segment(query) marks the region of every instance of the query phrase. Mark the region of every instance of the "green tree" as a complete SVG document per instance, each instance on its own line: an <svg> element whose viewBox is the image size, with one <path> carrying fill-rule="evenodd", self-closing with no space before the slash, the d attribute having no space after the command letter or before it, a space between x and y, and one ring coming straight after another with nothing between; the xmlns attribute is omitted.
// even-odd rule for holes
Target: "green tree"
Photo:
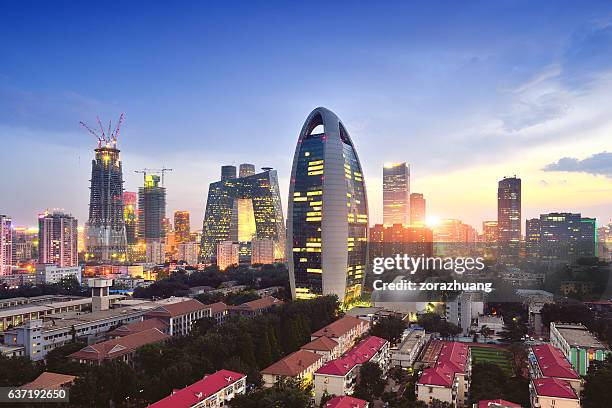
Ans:
<svg viewBox="0 0 612 408"><path fill-rule="evenodd" d="M355 388L354 395L358 398L364 399L372 402L374 397L380 397L383 393L385 388L386 382L382 377L383 373L379 365L372 362L366 362L360 367L359 376L359 380Z"/></svg>
<svg viewBox="0 0 612 408"><path fill-rule="evenodd" d="M582 403L584 408L596 408L609 406L609 392L612 387L612 356L609 354L607 360L602 364L592 364L586 377L586 381L582 397Z"/></svg>
<svg viewBox="0 0 612 408"><path fill-rule="evenodd" d="M374 324L370 330L370 335L371 335L383 338L387 340L392 344L397 344L401 339L403 333L407 325L405 321L398 317L394 316L388 316L380 319Z"/></svg>
<svg viewBox="0 0 612 408"><path fill-rule="evenodd" d="M0 386L4 387L15 386L20 386L33 380L42 372L42 365L32 361L27 357L7 357L1 354L0 355Z"/></svg>

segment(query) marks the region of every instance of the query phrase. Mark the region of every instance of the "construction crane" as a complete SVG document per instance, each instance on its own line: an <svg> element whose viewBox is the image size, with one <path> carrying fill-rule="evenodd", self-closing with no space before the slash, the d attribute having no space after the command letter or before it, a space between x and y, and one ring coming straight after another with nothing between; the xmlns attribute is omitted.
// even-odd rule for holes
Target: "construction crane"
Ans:
<svg viewBox="0 0 612 408"><path fill-rule="evenodd" d="M98 140L98 148L101 148L103 145L107 147L115 147L117 143L119 133L124 117L124 113L121 113L114 131L111 131L112 127L112 124L109 120L108 130L107 128L106 132L99 117L96 117L97 123L100 129L99 132L92 129L82 121L79 122L82 127L84 128Z"/></svg>
<svg viewBox="0 0 612 408"><path fill-rule="evenodd" d="M136 170L135 173L143 174L143 177L146 179L147 174L161 174L161 180L162 188L164 185L164 178L165 172L173 171L173 169L171 168L166 168L164 167L160 169L155 169L145 168L141 170Z"/></svg>

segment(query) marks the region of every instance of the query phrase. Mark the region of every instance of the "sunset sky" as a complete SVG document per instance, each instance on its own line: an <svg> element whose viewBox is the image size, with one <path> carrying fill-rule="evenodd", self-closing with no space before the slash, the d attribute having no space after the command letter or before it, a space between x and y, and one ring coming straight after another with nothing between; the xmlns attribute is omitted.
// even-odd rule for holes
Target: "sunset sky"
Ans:
<svg viewBox="0 0 612 408"><path fill-rule="evenodd" d="M249 162L259 167L272 166L279 171L283 203L286 208L289 172L298 134L307 114L318 105L331 109L342 119L354 142L365 172L372 223L382 221L382 164L405 161L412 165L412 191L425 193L428 213L443 218L458 218L480 229L483 220L496 218L496 191L498 179L515 174L523 180L523 219L554 211L575 211L607 223L612 217L612 8L611 2L439 2L417 5L399 1L374 8L371 2L287 2L178 3L148 2L146 6L130 2L102 7L75 2L17 2L0 4L0 156L0 213L12 216L16 225L35 225L36 214L47 208L62 208L76 216L82 225L86 220L94 139L79 127L80 120L93 124L97 114L107 123L125 112L126 117L120 138L126 191L136 191L143 178L133 170L166 166L175 170L166 176L168 215L179 208L192 211L192 229L201 228L208 184L219 179L221 164Z"/></svg>

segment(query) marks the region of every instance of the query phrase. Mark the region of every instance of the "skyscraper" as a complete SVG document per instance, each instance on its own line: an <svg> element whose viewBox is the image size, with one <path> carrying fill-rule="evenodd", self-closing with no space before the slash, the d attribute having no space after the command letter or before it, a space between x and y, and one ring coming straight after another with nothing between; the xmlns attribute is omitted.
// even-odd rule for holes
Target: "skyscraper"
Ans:
<svg viewBox="0 0 612 408"><path fill-rule="evenodd" d="M12 222L11 218L5 215L0 214L0 275L6 275L11 274L12 270Z"/></svg>
<svg viewBox="0 0 612 408"><path fill-rule="evenodd" d="M221 167L221 179L222 181L236 178L236 167L232 165L226 165Z"/></svg>
<svg viewBox="0 0 612 408"><path fill-rule="evenodd" d="M13 227L12 244L13 245L12 260L14 264L21 262L30 262L38 258L38 228L16 227Z"/></svg>
<svg viewBox="0 0 612 408"><path fill-rule="evenodd" d="M498 239L498 225L497 221L483 221L483 241L487 243L496 243Z"/></svg>
<svg viewBox="0 0 612 408"><path fill-rule="evenodd" d="M239 169L239 177L242 178L254 175L255 173L255 166L252 164L242 163L244 164L240 164Z"/></svg>
<svg viewBox="0 0 612 408"><path fill-rule="evenodd" d="M144 179L144 187L139 187L138 224L138 238L145 241L146 249L146 261L152 263L162 263L165 257L164 244L165 231L164 226L164 222L166 207L166 188L160 185L160 176L152 174L145 174Z"/></svg>
<svg viewBox="0 0 612 408"><path fill-rule="evenodd" d="M88 261L109 262L122 262L126 260L126 254L127 244L122 196L123 192L122 164L119 158L120 151L116 146L116 139L100 140L98 146L95 150L95 157L92 161L92 169L90 193L89 218L86 225L87 233L87 251L84 258Z"/></svg>
<svg viewBox="0 0 612 408"><path fill-rule="evenodd" d="M224 241L241 242L249 242L253 239L268 239L275 242L275 259L283 259L285 255L284 247L285 239L285 229L280 197L277 172L267 167L263 172L240 178L226 178L210 184L205 212L201 245L201 261L207 263L211 262L216 255L217 244Z"/></svg>
<svg viewBox="0 0 612 408"><path fill-rule="evenodd" d="M519 248L521 237L521 178L514 177L504 178L498 182L498 192L497 196L498 202L498 216L497 214L498 230L499 255L502 263L513 264L518 260Z"/></svg>
<svg viewBox="0 0 612 408"><path fill-rule="evenodd" d="M319 295L336 294L341 302L349 302L361 295L367 261L368 213L366 190L361 167L352 141L343 124L332 111L319 107L310 113L300 133L294 157L290 182L287 228L287 254L291 289L293 298L311 298Z"/></svg>
<svg viewBox="0 0 612 408"><path fill-rule="evenodd" d="M137 243L137 228L138 224L137 209L137 192L127 192L127 191L123 193L124 217L125 226L126 232L126 238L128 246L133 245Z"/></svg>
<svg viewBox="0 0 612 408"><path fill-rule="evenodd" d="M174 211L174 225L175 239L177 244L190 241L190 211Z"/></svg>
<svg viewBox="0 0 612 408"><path fill-rule="evenodd" d="M410 193L410 224L414 226L424 225L426 218L426 201L422 193Z"/></svg>
<svg viewBox="0 0 612 408"><path fill-rule="evenodd" d="M410 168L405 162L403 163L389 164L384 166L383 171L383 225L390 226L397 224L408 225L410 221Z"/></svg>
<svg viewBox="0 0 612 408"><path fill-rule="evenodd" d="M41 264L54 264L60 267L69 267L78 265L78 221L72 216L59 211L47 212L38 215L39 233L39 257L38 262Z"/></svg>

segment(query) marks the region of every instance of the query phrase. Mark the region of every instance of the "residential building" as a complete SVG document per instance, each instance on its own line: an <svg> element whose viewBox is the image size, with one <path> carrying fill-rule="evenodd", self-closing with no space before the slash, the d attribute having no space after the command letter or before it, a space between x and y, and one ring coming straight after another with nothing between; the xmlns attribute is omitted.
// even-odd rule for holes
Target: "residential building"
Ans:
<svg viewBox="0 0 612 408"><path fill-rule="evenodd" d="M566 381L555 378L539 378L530 380L530 394L531 406L535 408L581 408L579 397L569 383Z"/></svg>
<svg viewBox="0 0 612 408"><path fill-rule="evenodd" d="M146 261L150 263L163 263L165 258L165 244L166 230L164 227L164 222L166 211L166 190L164 186L160 184L161 178L157 175L144 173L144 186L139 188L138 194L139 198L138 207L138 236L139 240L144 241L146 246Z"/></svg>
<svg viewBox="0 0 612 408"><path fill-rule="evenodd" d="M246 393L246 375L244 374L223 369L205 377L201 380L182 389L173 391L171 395L150 405L149 408L218 408L227 406L227 402L236 396Z"/></svg>
<svg viewBox="0 0 612 408"><path fill-rule="evenodd" d="M275 308L280 306L284 304L284 302L271 296L267 296L252 301L246 302L236 306L230 306L228 307L230 314L240 315L241 316L252 317L260 315L268 312Z"/></svg>
<svg viewBox="0 0 612 408"><path fill-rule="evenodd" d="M591 361L604 361L609 353L610 355L610 349L600 341L582 324L550 322L550 343L561 351L570 362L579 375L584 376L587 374Z"/></svg>
<svg viewBox="0 0 612 408"><path fill-rule="evenodd" d="M217 244L216 255L216 261L217 265L222 272L231 266L235 266L239 264L239 256L240 244L230 241L224 241Z"/></svg>
<svg viewBox="0 0 612 408"><path fill-rule="evenodd" d="M582 388L582 379L573 368L571 364L559 349L549 344L542 344L540 345L532 346L530 350L528 359L529 363L530 378L534 379L541 378L556 378L565 381L570 384L578 396Z"/></svg>
<svg viewBox="0 0 612 408"><path fill-rule="evenodd" d="M174 211L174 231L176 235L176 240L177 244L178 244L190 241L190 233L191 235L190 226L190 211Z"/></svg>
<svg viewBox="0 0 612 408"><path fill-rule="evenodd" d="M461 220L455 219L445 219L433 228L433 238L434 242L439 243L455 244L460 243L472 243L477 241L478 234L476 230L471 226L462 222Z"/></svg>
<svg viewBox="0 0 612 408"><path fill-rule="evenodd" d="M122 361L128 364L132 363L134 355L137 349L145 345L159 343L167 340L171 337L156 328L152 328L146 330L94 344L89 345L78 351L69 355L69 358L80 363L98 365L105 361L114 360Z"/></svg>
<svg viewBox="0 0 612 408"><path fill-rule="evenodd" d="M391 226L395 224L406 225L410 224L411 209L410 208L411 201L410 186L410 167L404 162L402 163L386 164L383 168L383 224L386 226Z"/></svg>
<svg viewBox="0 0 612 408"><path fill-rule="evenodd" d="M236 166L222 166L222 180L210 183L204 218L201 246L201 261L205 263L212 263L215 257L218 244L228 241L239 242L249 242L253 239L270 240L274 241L274 258L280 260L284 259L285 226L281 203L277 171L267 167L261 172L243 177L236 178ZM232 168L233 172L227 172L226 168ZM243 169L242 174L251 174Z"/></svg>
<svg viewBox="0 0 612 408"><path fill-rule="evenodd" d="M369 322L361 319L349 316L345 316L311 334L311 340L315 340L321 337L326 337L335 341L338 345L341 354L343 354L351 348L352 348L356 340L368 332L370 326Z"/></svg>
<svg viewBox="0 0 612 408"><path fill-rule="evenodd" d="M276 362L261 371L264 387L271 387L279 381L288 378L298 379L301 383L306 384L312 383L314 372L318 370L325 362L325 358L320 354L308 350L300 349Z"/></svg>
<svg viewBox="0 0 612 408"><path fill-rule="evenodd" d="M425 224L426 220L426 200L422 193L410 193L410 224L414 226L421 226Z"/></svg>
<svg viewBox="0 0 612 408"><path fill-rule="evenodd" d="M494 400L482 400L475 404L473 404L473 408L522 408L520 404L518 404L501 399L496 399Z"/></svg>
<svg viewBox="0 0 612 408"><path fill-rule="evenodd" d="M446 303L446 320L460 327L463 335L468 335L473 324L484 312L484 300L481 292L462 292L453 299L449 299Z"/></svg>
<svg viewBox="0 0 612 408"><path fill-rule="evenodd" d="M38 227L33 227L29 228L16 226L13 227L12 242L13 247L12 256L12 261L15 265L21 262L31 262L38 258Z"/></svg>
<svg viewBox="0 0 612 408"><path fill-rule="evenodd" d="M187 335L191 330L192 325L199 319L206 317L211 317L211 311L209 307L194 299L190 299L182 302L161 305L145 314L145 318L157 318L167 323L169 327L169 334L172 336L178 336Z"/></svg>
<svg viewBox="0 0 612 408"><path fill-rule="evenodd" d="M470 363L470 351L468 345L464 343L454 342L442 342L439 354L433 367L427 368L423 371L417 382L416 387L417 399L429 404L435 399L449 403L456 407L463 407L467 399L469 388L469 380L471 368Z"/></svg>
<svg viewBox="0 0 612 408"><path fill-rule="evenodd" d="M253 239L251 242L251 265L264 264L271 264L275 262L274 247L274 242L271 240L261 239Z"/></svg>
<svg viewBox="0 0 612 408"><path fill-rule="evenodd" d="M36 264L36 280L37 284L49 284L58 283L67 278L74 278L81 284L82 279L81 266L70 266L62 267L55 264Z"/></svg>
<svg viewBox="0 0 612 408"><path fill-rule="evenodd" d="M398 366L402 368L408 368L413 366L418 356L431 337L431 335L425 333L425 330L419 329L409 329L407 334L404 335L401 342L398 346L391 348L391 362L392 366Z"/></svg>
<svg viewBox="0 0 612 408"><path fill-rule="evenodd" d="M374 336L369 336L360 342L352 349L341 357L327 362L314 373L314 383L315 401L318 404L324 394L340 396L349 395L353 393L361 365L367 362L377 363L385 375L389 366L390 355L389 348L389 342L384 339Z"/></svg>
<svg viewBox="0 0 612 408"><path fill-rule="evenodd" d="M99 141L98 146L95 150L95 157L92 163L89 210L89 217L86 226L86 248L85 261L111 262L122 262L126 260L127 242L124 217L122 164L119 157L120 150L116 147L116 139L106 142Z"/></svg>
<svg viewBox="0 0 612 408"><path fill-rule="evenodd" d="M183 242L178 244L178 253L177 260L186 262L189 265L197 265L198 261L199 247L200 247L199 243L191 241Z"/></svg>
<svg viewBox="0 0 612 408"><path fill-rule="evenodd" d="M336 396L328 401L325 405L325 408L367 408L370 406L367 401L356 398L349 396Z"/></svg>
<svg viewBox="0 0 612 408"><path fill-rule="evenodd" d="M341 303L349 303L360 296L363 287L367 262L368 218L367 198L362 169L351 138L339 118L327 108L316 108L307 118L301 131L295 152L290 180L287 226L287 256L291 289L293 298L310 298L321 295L336 294Z"/></svg>
<svg viewBox="0 0 612 408"><path fill-rule="evenodd" d="M339 358L341 354L339 344L334 340L330 338L323 336L324 337L319 337L302 346L301 349L311 351L315 353L319 354L324 357L325 362L335 359Z"/></svg>
<svg viewBox="0 0 612 408"><path fill-rule="evenodd" d="M12 221L10 217L0 214L0 276L5 275L10 275L12 271L13 260L12 259L13 250L12 235Z"/></svg>

